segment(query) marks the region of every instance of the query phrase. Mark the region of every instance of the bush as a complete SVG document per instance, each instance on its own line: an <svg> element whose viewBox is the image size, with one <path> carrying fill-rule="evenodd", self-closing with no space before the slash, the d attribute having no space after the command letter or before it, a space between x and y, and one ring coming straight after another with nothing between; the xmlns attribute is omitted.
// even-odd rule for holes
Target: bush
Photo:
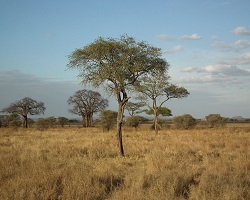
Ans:
<svg viewBox="0 0 250 200"><path fill-rule="evenodd" d="M220 114L211 114L207 116L206 115L206 119L209 125L209 127L213 128L216 127L223 127L226 123L227 119L223 117L220 116Z"/></svg>
<svg viewBox="0 0 250 200"><path fill-rule="evenodd" d="M103 129L103 131L108 131L116 124L117 116L117 112L109 110L103 110L102 112L101 110L100 117L100 122L99 122L101 126Z"/></svg>
<svg viewBox="0 0 250 200"><path fill-rule="evenodd" d="M39 120L38 118L35 124L38 130L45 130L49 128L49 124L47 120L43 118L39 118Z"/></svg>
<svg viewBox="0 0 250 200"><path fill-rule="evenodd" d="M127 118L125 123L126 125L131 127L138 128L140 125L142 123L146 121L147 121L147 119L141 116L131 116Z"/></svg>
<svg viewBox="0 0 250 200"><path fill-rule="evenodd" d="M20 116L19 115L14 113L15 114L13 114L6 116L6 118L4 120L7 127L12 127L17 128L15 127L20 127L22 123L21 120Z"/></svg>
<svg viewBox="0 0 250 200"><path fill-rule="evenodd" d="M197 124L197 123L196 119L191 116L192 115L186 114L185 115L179 116L173 118L173 121L176 127L176 128L181 129L189 129L194 128Z"/></svg>

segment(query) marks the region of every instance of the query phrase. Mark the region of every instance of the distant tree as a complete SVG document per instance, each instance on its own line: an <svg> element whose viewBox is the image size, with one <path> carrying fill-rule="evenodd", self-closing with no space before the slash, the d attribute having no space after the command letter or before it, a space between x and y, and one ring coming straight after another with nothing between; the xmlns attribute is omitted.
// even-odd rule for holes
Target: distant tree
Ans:
<svg viewBox="0 0 250 200"><path fill-rule="evenodd" d="M57 120L59 125L61 125L61 127L64 127L64 125L68 124L69 120L68 118L64 117L58 117L58 119Z"/></svg>
<svg viewBox="0 0 250 200"><path fill-rule="evenodd" d="M142 123L146 121L147 121L149 120L141 116L131 116L127 118L125 122L126 125L131 127L138 128L140 125Z"/></svg>
<svg viewBox="0 0 250 200"><path fill-rule="evenodd" d="M185 115L177 116L173 118L173 121L175 125L178 129L189 129L194 128L197 124L197 123L196 119L191 116L192 115L186 114Z"/></svg>
<svg viewBox="0 0 250 200"><path fill-rule="evenodd" d="M172 116L172 114L171 110L166 107L160 107L158 110L157 115L160 116L160 115L165 117L168 116ZM146 114L150 115L154 115L154 113L153 109L150 109L146 111Z"/></svg>
<svg viewBox="0 0 250 200"><path fill-rule="evenodd" d="M142 77L139 84L138 83L136 89L140 94L138 95L138 99L145 102L149 108L149 109L153 111L154 115L154 121L153 123L155 127L155 132L157 135L158 131L158 113L162 107L165 102L171 99L176 98L178 99L186 97L190 94L189 93L184 87L180 87L176 85L172 84L168 82L169 78L169 76L165 73L154 72L149 75L145 76ZM148 98L152 100L152 104L151 105L147 103ZM157 102L160 101L159 103Z"/></svg>
<svg viewBox="0 0 250 200"><path fill-rule="evenodd" d="M48 125L48 127L52 128L53 127L56 125L56 121L57 121L55 117L52 116L45 119L45 120Z"/></svg>
<svg viewBox="0 0 250 200"><path fill-rule="evenodd" d="M28 127L28 114L33 115L37 115L42 113L44 114L45 109L46 109L43 102L38 102L28 97L23 98L23 99L11 104L7 107L2 110L2 112L16 114L22 116L23 120L23 127L26 128Z"/></svg>
<svg viewBox="0 0 250 200"><path fill-rule="evenodd" d="M108 131L115 125L117 117L117 112L109 110L102 110L100 114L100 122L99 122L101 126L103 129L103 131Z"/></svg>
<svg viewBox="0 0 250 200"><path fill-rule="evenodd" d="M8 126L6 127L20 127L22 123L19 115L15 113L11 114L7 116L6 116L4 120L6 125Z"/></svg>
<svg viewBox="0 0 250 200"><path fill-rule="evenodd" d="M133 103L135 102L127 102L127 104L125 106L125 110L127 110L130 116L133 116L137 114L141 113L145 111L145 108L144 110L140 109L145 106L145 103L141 102Z"/></svg>
<svg viewBox="0 0 250 200"><path fill-rule="evenodd" d="M124 108L129 99L128 93L138 81L140 76L157 70L164 71L168 68L168 64L164 59L160 58L162 54L161 49L152 46L144 42L137 42L134 38L124 35L117 39L111 38L105 39L101 37L96 40L92 43L80 49L75 50L69 57L69 61L68 68L80 69L79 77L81 77L84 83L89 83L96 87L101 86L107 86L106 89L115 96L118 104L117 125L117 136L121 155L124 156L124 152L122 138L122 129Z"/></svg>
<svg viewBox="0 0 250 200"><path fill-rule="evenodd" d="M227 121L227 118L221 117L221 115L219 114L211 114L207 116L206 115L206 119L208 123L211 128L216 127L221 127L225 125Z"/></svg>
<svg viewBox="0 0 250 200"><path fill-rule="evenodd" d="M40 118L36 120L35 124L38 130L45 130L49 128L49 126L48 121L44 118Z"/></svg>
<svg viewBox="0 0 250 200"><path fill-rule="evenodd" d="M79 90L72 96L68 99L68 104L74 106L69 111L82 117L83 122L83 124L85 120L85 126L88 127L92 125L93 118L93 114L100 111L104 109L108 106L108 100L101 97L100 93L91 90L87 90L83 89L85 90Z"/></svg>

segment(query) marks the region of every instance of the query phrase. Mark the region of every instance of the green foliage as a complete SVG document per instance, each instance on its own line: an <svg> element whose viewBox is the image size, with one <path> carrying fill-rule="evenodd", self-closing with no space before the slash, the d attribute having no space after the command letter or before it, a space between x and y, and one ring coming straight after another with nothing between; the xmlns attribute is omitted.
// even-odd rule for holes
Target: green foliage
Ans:
<svg viewBox="0 0 250 200"><path fill-rule="evenodd" d="M117 112L109 110L103 110L102 112L101 110L100 117L100 124L103 129L103 131L108 131L116 124L117 116Z"/></svg>
<svg viewBox="0 0 250 200"><path fill-rule="evenodd" d="M20 116L19 115L14 113L15 114L13 114L6 116L6 118L4 120L7 127L20 127L22 123L21 120Z"/></svg>
<svg viewBox="0 0 250 200"><path fill-rule="evenodd" d="M86 46L81 49L76 49L69 57L69 61L68 68L76 68L80 70L80 74L79 75L85 83L89 83L95 86L99 86L106 81L109 81L108 88L111 89L111 92L116 94L115 88L122 92L127 86L134 84L141 75L149 72L153 70L159 70L164 71L168 65L168 64L165 60L160 58L161 54L162 54L160 49L152 46L144 42L138 42L132 37L126 36L128 35L124 35L117 39L111 38L104 38L100 37L92 43Z"/></svg>
<svg viewBox="0 0 250 200"><path fill-rule="evenodd" d="M186 114L185 115L177 116L173 118L173 121L176 127L176 128L181 129L189 129L194 128L197 124L197 123L196 119L191 116L192 115Z"/></svg>
<svg viewBox="0 0 250 200"><path fill-rule="evenodd" d="M160 115L163 116L172 116L171 110L166 107L161 107L157 109L157 115L160 116ZM153 109L150 109L146 111L146 114L150 115L154 115L154 113Z"/></svg>
<svg viewBox="0 0 250 200"><path fill-rule="evenodd" d="M213 128L216 127L221 127L225 126L226 122L227 122L227 118L221 117L220 114L211 114L207 116L206 115L206 119L209 125L209 127Z"/></svg>
<svg viewBox="0 0 250 200"><path fill-rule="evenodd" d="M131 116L127 118L125 123L126 125L131 127L138 128L140 125L142 123L146 121L147 121L149 120L141 116Z"/></svg>

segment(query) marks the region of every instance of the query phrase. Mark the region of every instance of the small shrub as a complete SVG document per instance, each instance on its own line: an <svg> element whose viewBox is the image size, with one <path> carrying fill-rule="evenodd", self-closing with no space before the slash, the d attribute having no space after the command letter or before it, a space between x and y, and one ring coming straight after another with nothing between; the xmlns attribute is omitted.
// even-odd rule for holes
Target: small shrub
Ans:
<svg viewBox="0 0 250 200"><path fill-rule="evenodd" d="M21 126L22 123L21 120L20 116L17 114L16 113L6 116L6 118L4 120L7 127L12 127L16 128Z"/></svg>
<svg viewBox="0 0 250 200"><path fill-rule="evenodd" d="M141 116L131 116L127 118L125 123L126 125L131 127L138 128L140 125L142 123L146 121L147 121L147 119Z"/></svg>
<svg viewBox="0 0 250 200"><path fill-rule="evenodd" d="M103 131L109 131L116 123L117 116L117 112L109 110L103 110L102 112L101 110L100 118L100 122L99 122L101 126L103 129Z"/></svg>
<svg viewBox="0 0 250 200"><path fill-rule="evenodd" d="M49 124L46 119L42 118L41 118L37 119L37 120L35 124L38 130L45 130L49 128Z"/></svg>
<svg viewBox="0 0 250 200"><path fill-rule="evenodd" d="M213 128L216 127L223 127L226 123L227 119L223 117L220 116L220 114L211 114L207 116L206 115L206 119L209 125L209 127Z"/></svg>
<svg viewBox="0 0 250 200"><path fill-rule="evenodd" d="M173 118L173 121L176 127L176 128L181 129L189 129L194 128L197 124L197 123L196 119L191 116L192 115L186 114L185 115L179 116Z"/></svg>

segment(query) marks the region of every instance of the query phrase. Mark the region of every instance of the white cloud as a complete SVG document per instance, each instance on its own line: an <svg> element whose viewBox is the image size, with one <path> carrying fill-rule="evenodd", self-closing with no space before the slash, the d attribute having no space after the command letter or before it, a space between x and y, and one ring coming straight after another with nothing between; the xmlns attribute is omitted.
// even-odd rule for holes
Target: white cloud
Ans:
<svg viewBox="0 0 250 200"><path fill-rule="evenodd" d="M182 51L184 49L181 45L177 45L175 46L170 50L163 50L162 53L165 54L172 54Z"/></svg>
<svg viewBox="0 0 250 200"><path fill-rule="evenodd" d="M236 66L235 66L228 64L217 64L213 65L209 65L204 68L201 69L197 72L202 72L215 74L219 74L231 76L250 76L250 70L246 69L242 69Z"/></svg>
<svg viewBox="0 0 250 200"><path fill-rule="evenodd" d="M182 71L185 72L192 72L205 73L217 75L235 76L250 76L250 69L243 69L236 66L225 63L219 63L221 64L209 65L203 68L189 67L186 68Z"/></svg>
<svg viewBox="0 0 250 200"><path fill-rule="evenodd" d="M182 72L195 72L199 69L196 67L187 67L183 69Z"/></svg>
<svg viewBox="0 0 250 200"><path fill-rule="evenodd" d="M200 35L196 34L192 34L191 36L187 35L180 36L180 39L185 40L198 40L202 38Z"/></svg>
<svg viewBox="0 0 250 200"><path fill-rule="evenodd" d="M233 29L233 33L237 35L241 35L250 36L250 31L246 29L248 28L242 26L238 26L240 27L235 27L237 28Z"/></svg>
<svg viewBox="0 0 250 200"><path fill-rule="evenodd" d="M237 64L243 65L247 65L250 64L250 52L249 52L247 53L246 53L234 59L234 62Z"/></svg>
<svg viewBox="0 0 250 200"><path fill-rule="evenodd" d="M215 36L211 36L212 41L213 40L217 40L218 38L218 36L214 35Z"/></svg>
<svg viewBox="0 0 250 200"><path fill-rule="evenodd" d="M250 41L246 40L238 40L232 43L227 44L227 43L217 41L217 42L212 43L212 46L218 47L223 51L237 51L235 52L246 49L250 47Z"/></svg>
<svg viewBox="0 0 250 200"><path fill-rule="evenodd" d="M164 41L171 41L175 40L175 38L166 34L160 34L162 35L157 35L156 38L157 40Z"/></svg>

